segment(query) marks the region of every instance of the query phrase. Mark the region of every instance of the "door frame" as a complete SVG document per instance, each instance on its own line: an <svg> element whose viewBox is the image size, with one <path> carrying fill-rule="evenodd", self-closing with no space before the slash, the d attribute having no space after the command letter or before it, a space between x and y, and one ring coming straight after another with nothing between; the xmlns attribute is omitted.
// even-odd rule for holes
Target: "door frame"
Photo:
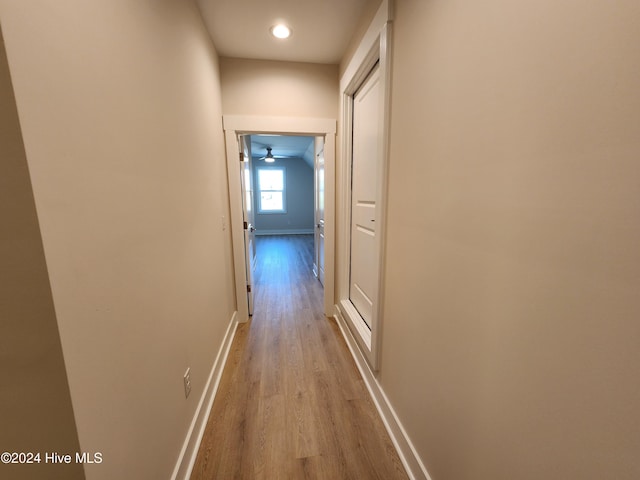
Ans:
<svg viewBox="0 0 640 480"><path fill-rule="evenodd" d="M240 323L248 321L249 317L246 299L246 269L244 250L244 237L241 184L239 163L240 155L237 139L239 135L264 134L318 136L323 136L325 140L325 264L324 313L328 316L333 315L334 303L335 197L335 147L336 119L231 115L223 115L223 127L225 135L227 164L227 175L229 194L231 234L232 239L235 280L237 318Z"/></svg>
<svg viewBox="0 0 640 480"><path fill-rule="evenodd" d="M337 313L343 318L373 372L379 369L384 295L387 185L389 154L390 103L391 91L391 44L393 0L383 0L377 12L340 81L341 103L340 107L341 117L340 137L341 179L338 201L338 210L341 214L339 235L340 257L344 259L337 267L338 289ZM382 112L379 126L378 148L382 157L378 167L377 184L376 238L375 250L379 263L377 302L373 309L370 330L349 299L351 243L351 179L353 112L353 96L366 79L377 61L379 62L381 89L380 110Z"/></svg>

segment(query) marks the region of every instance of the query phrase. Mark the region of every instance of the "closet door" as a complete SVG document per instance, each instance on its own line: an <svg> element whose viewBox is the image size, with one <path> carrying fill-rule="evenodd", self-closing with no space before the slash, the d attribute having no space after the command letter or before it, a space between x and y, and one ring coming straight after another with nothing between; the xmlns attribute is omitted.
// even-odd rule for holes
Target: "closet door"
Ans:
<svg viewBox="0 0 640 480"><path fill-rule="evenodd" d="M353 96L353 128L352 173L350 281L349 299L367 325L371 329L373 312L376 305L379 268L379 260L376 250L376 237L377 233L376 222L377 174L382 157L379 147L379 141L381 93L379 69L377 64Z"/></svg>

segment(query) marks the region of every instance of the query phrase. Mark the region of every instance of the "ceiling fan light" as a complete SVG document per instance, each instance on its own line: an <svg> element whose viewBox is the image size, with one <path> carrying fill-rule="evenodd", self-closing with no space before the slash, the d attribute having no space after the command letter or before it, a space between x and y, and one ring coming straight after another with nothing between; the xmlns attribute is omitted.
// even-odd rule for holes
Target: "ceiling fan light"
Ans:
<svg viewBox="0 0 640 480"><path fill-rule="evenodd" d="M271 163L275 162L275 158L273 157L265 157L264 161L267 163Z"/></svg>
<svg viewBox="0 0 640 480"><path fill-rule="evenodd" d="M278 24L272 27L271 28L271 34L275 37L279 39L284 39L288 38L291 34L291 29L285 25L283 24Z"/></svg>

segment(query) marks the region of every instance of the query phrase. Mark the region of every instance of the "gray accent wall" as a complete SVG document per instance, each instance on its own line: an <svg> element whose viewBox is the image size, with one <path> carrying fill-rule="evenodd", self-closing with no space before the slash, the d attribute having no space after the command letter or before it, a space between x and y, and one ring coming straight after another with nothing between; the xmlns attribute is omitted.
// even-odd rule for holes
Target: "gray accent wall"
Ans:
<svg viewBox="0 0 640 480"><path fill-rule="evenodd" d="M266 164L263 160L253 159L254 201L256 235L274 234L290 234L313 233L314 221L314 187L313 183L314 173L312 168L302 159L277 159L273 164ZM264 166L273 167L284 166L285 170L286 193L285 202L286 213L277 213L259 214L259 192L257 178L257 169Z"/></svg>

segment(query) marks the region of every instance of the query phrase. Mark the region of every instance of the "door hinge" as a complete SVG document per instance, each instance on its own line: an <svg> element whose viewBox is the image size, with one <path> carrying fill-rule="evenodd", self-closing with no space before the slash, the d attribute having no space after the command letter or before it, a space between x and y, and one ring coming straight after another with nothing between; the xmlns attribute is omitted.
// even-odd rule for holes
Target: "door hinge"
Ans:
<svg viewBox="0 0 640 480"><path fill-rule="evenodd" d="M251 293L251 285L247 285L247 292L250 293Z"/></svg>
<svg viewBox="0 0 640 480"><path fill-rule="evenodd" d="M240 152L239 155L240 162L244 162L244 153L242 152Z"/></svg>
<svg viewBox="0 0 640 480"><path fill-rule="evenodd" d="M246 230L248 229L248 224L245 220L243 223L243 227L245 231Z"/></svg>

